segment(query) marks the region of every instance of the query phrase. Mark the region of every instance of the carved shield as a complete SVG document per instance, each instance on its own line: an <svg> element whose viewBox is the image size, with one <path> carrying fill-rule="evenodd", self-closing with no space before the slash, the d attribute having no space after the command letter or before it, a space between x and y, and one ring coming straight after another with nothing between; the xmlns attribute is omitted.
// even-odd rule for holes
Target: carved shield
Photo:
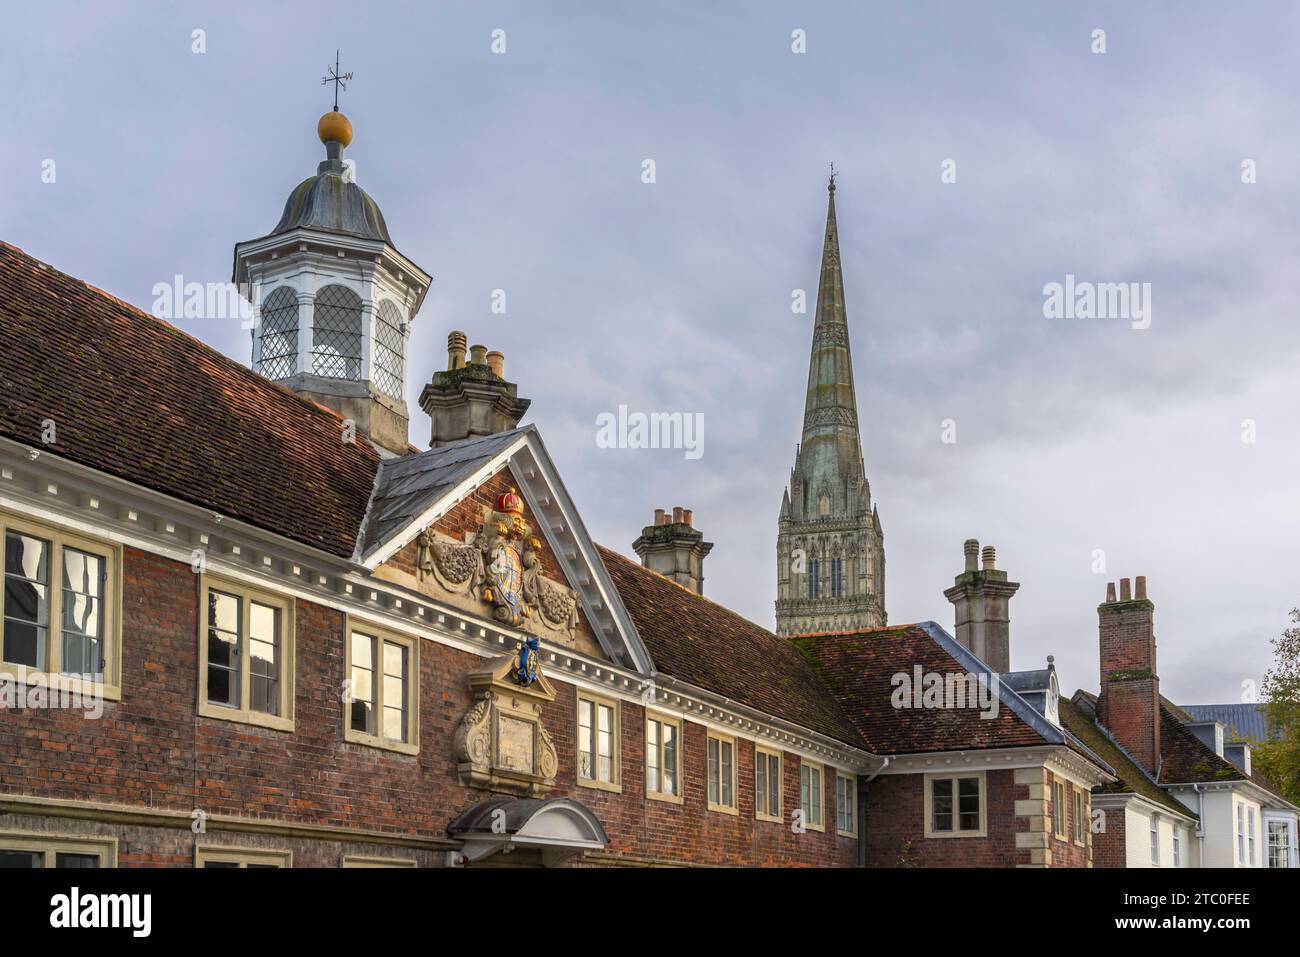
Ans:
<svg viewBox="0 0 1300 957"><path fill-rule="evenodd" d="M505 542L497 542L492 553L492 561L488 569L488 577L495 587L496 592L502 602L509 608L512 620L516 619L522 614L523 590L523 565L519 550L512 544Z"/></svg>

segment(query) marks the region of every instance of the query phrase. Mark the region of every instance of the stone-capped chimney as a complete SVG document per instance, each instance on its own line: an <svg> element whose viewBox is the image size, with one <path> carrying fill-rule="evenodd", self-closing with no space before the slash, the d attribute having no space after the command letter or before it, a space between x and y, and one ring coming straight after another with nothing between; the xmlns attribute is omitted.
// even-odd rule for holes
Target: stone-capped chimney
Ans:
<svg viewBox="0 0 1300 957"><path fill-rule="evenodd" d="M714 545L703 540L703 533L693 527L691 510L675 506L670 517L664 509L655 509L654 523L645 527L632 546L641 559L644 566L669 578L698 594L703 594L703 561Z"/></svg>
<svg viewBox="0 0 1300 957"><path fill-rule="evenodd" d="M516 385L504 379L504 355L478 344L469 347L470 361L466 362L466 335L454 330L448 337L448 370L435 373L431 383L425 386L420 397L420 406L431 418L430 447L437 447L471 438L486 436L513 429L529 407L531 400L518 398Z"/></svg>
<svg viewBox="0 0 1300 957"><path fill-rule="evenodd" d="M1019 588L1019 583L1008 581L1006 571L996 569L996 553L993 545L983 548L982 568L979 541L970 538L964 544L964 571L955 578L955 584L944 592L945 597L955 605L955 637L958 643L974 654L995 673L1010 672L1009 627L1009 601Z"/></svg>
<svg viewBox="0 0 1300 957"><path fill-rule="evenodd" d="M1158 776L1160 765L1159 687L1154 629L1154 604L1147 598L1145 577L1137 577L1135 595L1128 579L1121 579L1118 600L1113 583L1107 586L1107 600L1099 606L1100 695L1097 710L1100 721L1135 760L1154 776Z"/></svg>

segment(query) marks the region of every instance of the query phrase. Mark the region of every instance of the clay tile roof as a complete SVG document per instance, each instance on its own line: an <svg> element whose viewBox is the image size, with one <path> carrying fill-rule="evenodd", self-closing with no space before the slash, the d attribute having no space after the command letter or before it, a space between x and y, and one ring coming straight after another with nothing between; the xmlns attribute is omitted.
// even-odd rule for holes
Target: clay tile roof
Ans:
<svg viewBox="0 0 1300 957"><path fill-rule="evenodd" d="M900 672L911 675L916 664L926 673L955 674L970 671L953 657L919 624L911 624L871 629L856 633L795 636L792 641L809 659L820 678L831 688L873 751L878 754L898 754L1044 745L1045 738L1009 707L999 707L995 718L984 719L976 708L901 709L893 707L894 684L891 676Z"/></svg>
<svg viewBox="0 0 1300 957"><path fill-rule="evenodd" d="M296 396L172 326L43 263L7 244L0 244L0 435L341 556L351 556L371 491L380 457L367 442L342 443L341 419L332 412ZM56 422L57 442L47 447L41 440L43 419Z"/></svg>
<svg viewBox="0 0 1300 957"><path fill-rule="evenodd" d="M1162 696L1160 700L1160 754L1161 762L1160 784L1203 783L1222 781L1246 780L1246 775L1232 763L1219 756L1191 732L1182 722L1191 717Z"/></svg>
<svg viewBox="0 0 1300 957"><path fill-rule="evenodd" d="M858 748L865 747L863 740L799 651L786 641L741 616L610 549L598 545L601 558L659 671Z"/></svg>
<svg viewBox="0 0 1300 957"><path fill-rule="evenodd" d="M1094 793L1129 793L1139 795L1170 811L1196 820L1197 815L1159 787L1121 747L1095 722L1094 718L1069 699L1062 698L1058 701L1060 718L1069 730L1110 765L1116 776L1116 780L1093 788Z"/></svg>

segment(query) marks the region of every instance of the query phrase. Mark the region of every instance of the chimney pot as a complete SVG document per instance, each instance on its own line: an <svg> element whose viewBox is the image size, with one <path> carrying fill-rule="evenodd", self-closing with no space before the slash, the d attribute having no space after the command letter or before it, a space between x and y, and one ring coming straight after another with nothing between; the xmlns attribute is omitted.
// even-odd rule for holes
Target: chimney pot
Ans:
<svg viewBox="0 0 1300 957"><path fill-rule="evenodd" d="M464 367L467 339L465 333L460 331L452 331L448 336L447 342L448 356L448 371L456 370Z"/></svg>
<svg viewBox="0 0 1300 957"><path fill-rule="evenodd" d="M493 375L499 378L504 378L504 354L499 351L489 351L486 356L486 361Z"/></svg>
<svg viewBox="0 0 1300 957"><path fill-rule="evenodd" d="M478 344L470 346L470 357L469 364L475 366L482 366L487 364L487 348L485 345Z"/></svg>
<svg viewBox="0 0 1300 957"><path fill-rule="evenodd" d="M976 571L978 566L979 544L978 540L972 538L965 541L964 545L965 565L965 571Z"/></svg>
<svg viewBox="0 0 1300 957"><path fill-rule="evenodd" d="M660 526L666 523L665 509L657 508L654 513L654 526Z"/></svg>
<svg viewBox="0 0 1300 957"><path fill-rule="evenodd" d="M681 524L683 521L683 509L680 507L673 507L673 524Z"/></svg>
<svg viewBox="0 0 1300 957"><path fill-rule="evenodd" d="M1120 581L1120 600L1123 602L1131 601L1132 599L1130 578L1122 578Z"/></svg>
<svg viewBox="0 0 1300 957"><path fill-rule="evenodd" d="M693 513L691 509L683 509L683 520L686 525L691 526L693 525Z"/></svg>
<svg viewBox="0 0 1300 957"><path fill-rule="evenodd" d="M1106 603L1114 603L1116 600L1116 584L1112 582L1107 584L1106 599Z"/></svg>
<svg viewBox="0 0 1300 957"><path fill-rule="evenodd" d="M1137 576L1135 580L1136 596L1137 599L1142 600L1147 599L1146 576Z"/></svg>
<svg viewBox="0 0 1300 957"><path fill-rule="evenodd" d="M988 545L983 548L982 554L983 570L988 571L996 570L996 552L994 546Z"/></svg>

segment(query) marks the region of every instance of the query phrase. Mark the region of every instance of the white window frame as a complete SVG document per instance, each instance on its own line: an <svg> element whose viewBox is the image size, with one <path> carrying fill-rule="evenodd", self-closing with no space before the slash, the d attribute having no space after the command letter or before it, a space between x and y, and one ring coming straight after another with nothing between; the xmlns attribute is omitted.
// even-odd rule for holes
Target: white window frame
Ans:
<svg viewBox="0 0 1300 957"><path fill-rule="evenodd" d="M706 773L706 805L708 810L728 814L738 814L739 803L738 792L738 748L736 739L732 736L709 730L706 737L705 769ZM723 754L724 748L729 748L731 752L729 779L731 804L724 802L723 785ZM718 750L717 771L717 784L718 800L714 801L712 795L714 780L714 770L712 752L715 742Z"/></svg>
<svg viewBox="0 0 1300 957"><path fill-rule="evenodd" d="M1087 796L1082 788L1076 786L1072 787L1071 821L1071 831L1074 843L1082 848L1086 846L1088 830L1085 825L1087 814Z"/></svg>
<svg viewBox="0 0 1300 957"><path fill-rule="evenodd" d="M1161 867L1159 825L1160 817L1156 814L1152 814L1149 818L1149 823L1150 863L1152 867Z"/></svg>
<svg viewBox="0 0 1300 957"><path fill-rule="evenodd" d="M201 716L255 725L290 732L294 731L295 675L295 601L290 597L262 591L217 576L204 574L201 580L198 613L199 636L198 653L198 712ZM238 598L240 602L239 705L232 706L210 701L208 695L209 594L213 591ZM251 705L251 657L249 653L251 609L252 602L279 610L280 632L277 636L279 660L279 714L273 715L253 709Z"/></svg>
<svg viewBox="0 0 1300 957"><path fill-rule="evenodd" d="M836 832L839 836L856 838L858 830L858 799L857 790L858 780L856 775L836 769ZM848 811L847 818L849 825L847 829L842 826L842 819L844 810ZM847 803L847 808L841 806Z"/></svg>
<svg viewBox="0 0 1300 957"><path fill-rule="evenodd" d="M1256 808L1247 808L1248 847L1248 866L1253 867L1258 866L1258 860L1256 856L1256 821L1258 812Z"/></svg>
<svg viewBox="0 0 1300 957"><path fill-rule="evenodd" d="M800 806L803 816L804 829L822 832L826 830L825 816L826 804L825 796L826 788L825 764L801 758L799 759L800 787ZM814 772L817 777L817 787L813 789L812 780ZM815 798L815 803L805 802L804 797L806 789L810 802ZM814 811L816 811L816 820L814 820ZM805 775L808 779L806 785Z"/></svg>
<svg viewBox="0 0 1300 957"><path fill-rule="evenodd" d="M1059 777L1053 776L1052 783L1052 807L1053 835L1055 839L1064 842L1069 842L1068 813L1068 806L1066 800L1067 789L1065 780Z"/></svg>
<svg viewBox="0 0 1300 957"><path fill-rule="evenodd" d="M621 709L618 701L578 689L576 695L576 708L574 717L575 751L574 765L577 784L584 787L621 793ZM584 702L592 707L593 724L592 728L593 768L598 775L599 747L599 709L603 707L611 710L611 781L604 781L597 777L586 777L582 775L580 722L581 712Z"/></svg>
<svg viewBox="0 0 1300 957"><path fill-rule="evenodd" d="M782 751L757 745L755 751L755 775L754 779L755 795L755 816L757 820L779 823L783 823L784 791L783 772L784 764ZM764 782L770 781L772 772L772 759L775 759L776 771L776 803L775 814L770 807L766 811L760 810L758 763L764 761ZM770 790L765 790L762 804L766 805L770 796Z"/></svg>
<svg viewBox="0 0 1300 957"><path fill-rule="evenodd" d="M366 621L349 617L345 630L345 651L344 674L348 683L343 710L344 737L346 741L409 755L419 754L420 677L419 639L374 626ZM406 693L407 717L407 741L391 739L384 735L383 649L386 642L407 647L408 675ZM356 633L376 640L376 654L372 662L372 684L375 696L375 733L371 734L353 728L351 718L352 692L351 688L353 665L353 637Z"/></svg>
<svg viewBox="0 0 1300 957"><path fill-rule="evenodd" d="M926 838L954 839L987 837L987 780L985 772L937 772L923 775L924 804L924 834ZM978 780L979 826L978 830L960 830L959 780L974 779ZM934 829L933 800L933 789L935 781L949 781L953 800L952 818L953 830L938 830Z"/></svg>
<svg viewBox="0 0 1300 957"><path fill-rule="evenodd" d="M1245 805L1237 801L1236 806L1235 824L1237 841L1237 866L1245 866L1245 830L1244 823Z"/></svg>
<svg viewBox="0 0 1300 957"><path fill-rule="evenodd" d="M684 763L684 723L681 718L660 712L647 711L644 726L646 761L646 795L648 799L678 804L683 804L683 782L682 770ZM675 728L674 775L675 792L667 793L660 790L663 782L663 754L664 750L662 729L666 724ZM653 722L656 726L656 764L654 771L658 779L655 783L651 781L650 750L650 727Z"/></svg>
<svg viewBox="0 0 1300 957"><path fill-rule="evenodd" d="M1285 863L1280 867L1285 868L1294 868L1297 854L1296 841L1296 826L1294 821L1285 818L1265 816L1264 821L1266 858L1263 865L1274 870L1273 862L1273 850L1274 844L1271 838L1273 825L1279 825L1286 836L1285 852Z"/></svg>
<svg viewBox="0 0 1300 957"><path fill-rule="evenodd" d="M0 660L0 676L16 684L35 685L116 700L121 700L121 629L123 549L120 545L67 532L56 526L32 522L0 509L0 657L3 656L4 577L7 533L13 532L42 540L48 544L47 567L49 593L46 631L45 668L41 670ZM62 615L63 590L63 569L62 554L65 547L84 552L103 559L105 571L101 603L104 670L102 682L75 675L60 674L63 652Z"/></svg>
<svg viewBox="0 0 1300 957"><path fill-rule="evenodd" d="M1182 844L1181 837L1182 827L1175 822L1172 827L1172 867L1177 868L1182 867Z"/></svg>

